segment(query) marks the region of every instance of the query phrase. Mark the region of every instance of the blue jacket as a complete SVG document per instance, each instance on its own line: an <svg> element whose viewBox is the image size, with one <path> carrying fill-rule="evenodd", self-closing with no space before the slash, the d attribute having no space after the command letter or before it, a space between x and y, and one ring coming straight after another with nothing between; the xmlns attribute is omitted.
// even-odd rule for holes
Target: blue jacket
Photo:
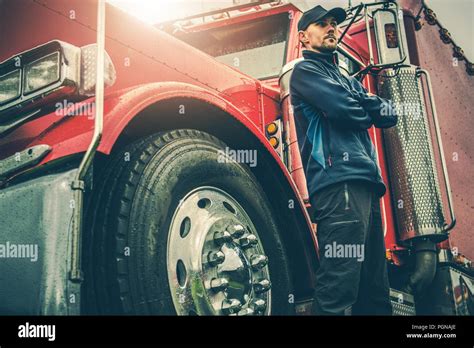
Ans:
<svg viewBox="0 0 474 348"><path fill-rule="evenodd" d="M310 197L316 192L332 184L348 180L359 179L372 182L375 191L381 198L386 191L377 162L376 153L368 132L372 125L378 128L387 128L397 125L397 114L389 101L376 96L368 96L367 92L358 80L341 74L338 67L337 54L324 54L307 50L303 51L304 60L295 65L290 82L290 91L300 152L307 180Z"/></svg>

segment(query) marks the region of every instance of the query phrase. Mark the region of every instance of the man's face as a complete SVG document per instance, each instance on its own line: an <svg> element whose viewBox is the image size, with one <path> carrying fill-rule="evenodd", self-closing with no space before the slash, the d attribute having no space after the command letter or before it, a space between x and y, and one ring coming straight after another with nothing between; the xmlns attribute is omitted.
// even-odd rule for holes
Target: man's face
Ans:
<svg viewBox="0 0 474 348"><path fill-rule="evenodd" d="M315 23L310 24L305 31L299 31L299 37L300 41L305 45L307 49L322 53L326 53L335 51L337 47L337 43L339 36L337 28L337 24L336 20L332 17L326 17Z"/></svg>

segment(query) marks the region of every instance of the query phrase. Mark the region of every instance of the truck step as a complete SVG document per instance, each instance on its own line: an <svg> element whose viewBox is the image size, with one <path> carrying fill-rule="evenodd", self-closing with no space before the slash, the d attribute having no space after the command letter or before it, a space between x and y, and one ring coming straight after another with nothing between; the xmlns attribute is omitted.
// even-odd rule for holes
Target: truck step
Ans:
<svg viewBox="0 0 474 348"><path fill-rule="evenodd" d="M413 295L394 289L390 289L390 297L392 305L393 311L393 316L412 316L416 315L415 304Z"/></svg>

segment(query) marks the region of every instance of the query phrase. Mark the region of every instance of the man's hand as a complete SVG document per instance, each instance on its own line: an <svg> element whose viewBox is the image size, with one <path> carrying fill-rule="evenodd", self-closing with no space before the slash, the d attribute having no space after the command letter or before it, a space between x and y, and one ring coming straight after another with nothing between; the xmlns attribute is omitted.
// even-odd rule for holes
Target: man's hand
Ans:
<svg viewBox="0 0 474 348"><path fill-rule="evenodd" d="M365 130L370 128L373 124L371 117L360 104L362 97L361 92L354 89L354 91L349 89L331 77L327 71L318 65L313 63L309 59L297 64L294 69L291 78L291 83L292 99L297 99L305 101L321 112L325 112L329 121L338 127L347 129L360 130ZM364 92L365 99L372 99L367 97Z"/></svg>
<svg viewBox="0 0 474 348"><path fill-rule="evenodd" d="M373 123L376 128L389 128L397 124L397 116L395 111L390 105L385 103L389 102L385 100L372 93L364 91L366 95L361 97L366 100L363 105L364 109L372 116ZM387 115L382 114L382 108L385 108Z"/></svg>

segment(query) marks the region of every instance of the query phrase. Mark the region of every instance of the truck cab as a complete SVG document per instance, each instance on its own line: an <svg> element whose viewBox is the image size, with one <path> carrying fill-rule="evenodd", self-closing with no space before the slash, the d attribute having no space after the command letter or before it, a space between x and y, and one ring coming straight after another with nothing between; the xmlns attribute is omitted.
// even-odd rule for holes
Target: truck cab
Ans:
<svg viewBox="0 0 474 348"><path fill-rule="evenodd" d="M5 314L54 315L100 314L259 315L310 313L315 282L314 271L318 266L318 248L288 93L291 70L302 54L296 28L303 9L287 1L259 1L150 26L109 4L78 1L24 0L0 2L0 31L13 42L0 50L0 220L4 241L0 271L6 281L0 285L0 312ZM422 126L407 118L402 127L388 133L374 128L369 130L388 191L381 201L387 258L390 265L393 303L397 314L415 314L415 297L441 296L429 285L436 281L438 288L459 274L466 303L472 300L472 276L463 267L449 268L449 277L436 277L439 250L447 250L448 233L456 223L435 108L422 97L431 93L426 72L409 63L418 61L412 40L414 29L403 22L409 16L393 1L349 8L350 16L340 29L344 34L338 50L341 73L360 79L369 91L400 102L411 100L423 109ZM443 296L443 310L464 313L469 310ZM427 301L416 309L422 315L432 307ZM29 250L38 250L37 257L29 257ZM405 210L398 209L401 200L407 204Z"/></svg>

